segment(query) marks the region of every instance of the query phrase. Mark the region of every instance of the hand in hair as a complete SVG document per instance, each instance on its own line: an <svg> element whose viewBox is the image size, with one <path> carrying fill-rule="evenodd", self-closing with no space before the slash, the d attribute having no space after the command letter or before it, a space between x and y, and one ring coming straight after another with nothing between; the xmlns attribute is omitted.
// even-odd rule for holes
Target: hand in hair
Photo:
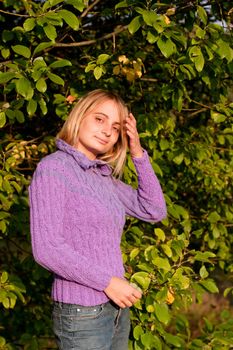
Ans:
<svg viewBox="0 0 233 350"><path fill-rule="evenodd" d="M139 135L137 130L136 121L136 120L131 112L127 118L126 117L126 122L125 126L126 128L126 132L128 136L129 140L129 149L131 156L137 158L141 158L143 154L143 150L141 146L140 141Z"/></svg>

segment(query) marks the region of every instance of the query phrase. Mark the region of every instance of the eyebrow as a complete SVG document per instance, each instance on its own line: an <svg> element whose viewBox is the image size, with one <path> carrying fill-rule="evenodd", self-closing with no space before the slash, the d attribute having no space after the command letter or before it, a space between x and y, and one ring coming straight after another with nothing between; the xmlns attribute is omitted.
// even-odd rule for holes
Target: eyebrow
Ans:
<svg viewBox="0 0 233 350"><path fill-rule="evenodd" d="M100 112L96 112L93 114L102 115L107 118L109 119L109 116L107 114ZM117 124L120 125L120 122L116 122L118 121L114 122L113 124Z"/></svg>

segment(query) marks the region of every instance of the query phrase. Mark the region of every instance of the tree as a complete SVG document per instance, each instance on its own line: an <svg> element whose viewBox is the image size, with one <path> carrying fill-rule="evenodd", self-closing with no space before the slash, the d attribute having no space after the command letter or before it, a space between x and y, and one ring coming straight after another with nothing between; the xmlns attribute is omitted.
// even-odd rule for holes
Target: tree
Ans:
<svg viewBox="0 0 233 350"><path fill-rule="evenodd" d="M232 88L233 56L231 28L233 9L228 1L145 1L127 0L123 1L49 0L44 1L3 0L0 6L0 19L3 29L1 35L1 69L0 80L2 95L0 106L1 161L0 180L0 238L1 286L0 295L4 316L0 316L0 349L48 349L54 347L50 329L49 287L51 275L33 262L30 245L27 189L32 173L41 157L54 150L54 137L77 99L87 91L99 87L117 91L125 99L137 118L142 144L148 151L155 171L158 175L166 195L168 218L158 225L147 224L128 218L122 241L123 256L126 267L126 276L143 289L144 297L132 310L132 330L130 349L229 349L232 343L232 318L225 313L216 322L205 319L202 335L194 337L184 306L201 299L205 292L218 293L222 286L216 284L216 270L230 281L224 295L232 294L232 238L231 231L233 219L232 198L232 130L233 101ZM129 157L124 175L124 180L136 187L135 169Z"/></svg>

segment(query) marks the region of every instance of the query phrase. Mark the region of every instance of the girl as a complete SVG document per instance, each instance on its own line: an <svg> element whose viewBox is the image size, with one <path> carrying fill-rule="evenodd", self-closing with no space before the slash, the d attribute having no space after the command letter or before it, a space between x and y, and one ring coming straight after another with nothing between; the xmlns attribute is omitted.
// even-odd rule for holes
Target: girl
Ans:
<svg viewBox="0 0 233 350"><path fill-rule="evenodd" d="M38 165L29 188L30 200L30 217L33 254L36 261L54 274L54 280L52 288L52 297L54 302L53 315L53 326L59 350L86 350L91 349L114 350L126 350L130 326L129 319L129 308L143 295L124 278L124 271L120 247L120 243L126 215L132 216L145 221L154 222L162 220L166 215L166 206L160 185L150 163L147 152L141 147L135 119L128 111L122 99L114 93L101 90L94 90L80 99L68 117L57 137L57 151L45 157ZM126 156L127 144L138 175L138 186L136 190L115 177L122 173Z"/></svg>

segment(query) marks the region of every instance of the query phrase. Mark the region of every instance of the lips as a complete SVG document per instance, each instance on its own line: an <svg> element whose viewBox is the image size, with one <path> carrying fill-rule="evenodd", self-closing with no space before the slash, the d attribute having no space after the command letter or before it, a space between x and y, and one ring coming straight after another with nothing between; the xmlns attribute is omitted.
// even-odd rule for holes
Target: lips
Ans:
<svg viewBox="0 0 233 350"><path fill-rule="evenodd" d="M101 139L97 137L96 138L101 144L105 145L109 142L108 141Z"/></svg>

